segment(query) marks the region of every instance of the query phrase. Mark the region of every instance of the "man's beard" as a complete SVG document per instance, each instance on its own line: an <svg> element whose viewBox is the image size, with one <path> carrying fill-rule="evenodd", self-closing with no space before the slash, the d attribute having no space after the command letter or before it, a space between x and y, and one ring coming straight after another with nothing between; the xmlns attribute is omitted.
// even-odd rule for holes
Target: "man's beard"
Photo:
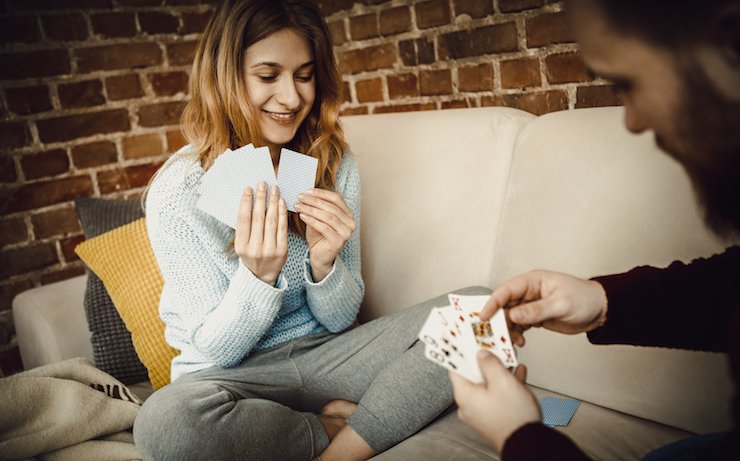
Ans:
<svg viewBox="0 0 740 461"><path fill-rule="evenodd" d="M701 71L695 68L685 73L684 103L679 118L678 128L682 134L681 147L666 146L665 150L673 157L681 163L691 180L696 196L704 212L704 220L711 230L720 236L731 238L740 234L740 104L729 101L722 97L706 79ZM667 140L655 139L659 145L665 145Z"/></svg>

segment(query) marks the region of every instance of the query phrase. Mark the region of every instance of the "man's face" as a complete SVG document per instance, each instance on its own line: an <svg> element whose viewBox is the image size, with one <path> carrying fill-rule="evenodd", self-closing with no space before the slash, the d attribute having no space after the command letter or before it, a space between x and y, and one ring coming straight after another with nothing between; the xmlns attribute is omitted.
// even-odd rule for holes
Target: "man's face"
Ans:
<svg viewBox="0 0 740 461"><path fill-rule="evenodd" d="M737 104L724 99L703 76L703 70L692 58L693 50L681 50L681 56L677 58L676 51L659 47L634 34L626 34L611 25L594 3L580 1L571 11L576 24L579 44L585 62L594 74L613 81L621 95L625 110L625 126L635 134L652 129L657 144L662 150L682 164L691 179L699 200L704 207L706 220L715 231L740 230L740 214L738 210L740 175L740 109Z"/></svg>

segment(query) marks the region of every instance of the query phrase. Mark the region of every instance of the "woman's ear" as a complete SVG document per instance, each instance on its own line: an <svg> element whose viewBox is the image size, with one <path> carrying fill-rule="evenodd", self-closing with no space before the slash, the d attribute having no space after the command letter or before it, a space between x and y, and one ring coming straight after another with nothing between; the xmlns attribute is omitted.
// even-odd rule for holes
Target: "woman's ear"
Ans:
<svg viewBox="0 0 740 461"><path fill-rule="evenodd" d="M707 28L707 40L698 49L698 58L707 76L718 92L731 101L740 102L740 3L734 2L718 9Z"/></svg>

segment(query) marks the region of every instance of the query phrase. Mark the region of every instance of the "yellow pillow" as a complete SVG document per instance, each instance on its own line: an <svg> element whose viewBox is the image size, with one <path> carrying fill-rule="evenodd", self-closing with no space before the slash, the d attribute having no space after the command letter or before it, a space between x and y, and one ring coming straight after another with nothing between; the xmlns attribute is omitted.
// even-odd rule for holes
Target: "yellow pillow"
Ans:
<svg viewBox="0 0 740 461"><path fill-rule="evenodd" d="M164 324L158 314L158 306L163 284L163 280L150 245L146 230L144 217L137 220L85 241L76 246L75 251L86 264L102 281L126 327L132 333L132 341L138 357L147 369L154 390L170 383L171 361L179 352L166 343L164 337Z"/></svg>

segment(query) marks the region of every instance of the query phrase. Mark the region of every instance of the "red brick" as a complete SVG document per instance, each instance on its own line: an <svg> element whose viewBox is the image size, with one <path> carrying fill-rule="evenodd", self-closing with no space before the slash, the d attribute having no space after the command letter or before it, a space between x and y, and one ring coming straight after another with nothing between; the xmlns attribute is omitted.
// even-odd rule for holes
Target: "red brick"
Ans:
<svg viewBox="0 0 740 461"><path fill-rule="evenodd" d="M130 125L128 110L123 108L65 116L36 121L41 141L47 143L72 140L98 134L102 134L129 131Z"/></svg>
<svg viewBox="0 0 740 461"><path fill-rule="evenodd" d="M497 95L492 97L481 98L481 106L505 106L512 107L527 111L536 115L540 115L551 112L568 109L568 103L567 96L563 91L555 90L550 91L518 94Z"/></svg>
<svg viewBox="0 0 740 461"><path fill-rule="evenodd" d="M9 11L30 11L32 12L50 10L89 9L107 9L112 7L111 0L36 0L32 1L26 0L7 0L8 7Z"/></svg>
<svg viewBox="0 0 740 461"><path fill-rule="evenodd" d="M104 80L108 98L113 101L138 98L144 96L144 92L140 84L138 74L128 74L124 75L109 77Z"/></svg>
<svg viewBox="0 0 740 461"><path fill-rule="evenodd" d="M28 154L21 157L21 166L26 179L35 179L53 176L68 172L70 165L66 150L62 149L56 149L34 154Z"/></svg>
<svg viewBox="0 0 740 461"><path fill-rule="evenodd" d="M96 79L78 82L59 84L57 88L61 105L64 108L73 108L90 107L105 104L105 98L103 95L103 89L101 81Z"/></svg>
<svg viewBox="0 0 740 461"><path fill-rule="evenodd" d="M74 261L79 260L79 256L75 253L74 248L85 240L84 235L77 235L59 241L62 252L63 257L66 262L70 262Z"/></svg>
<svg viewBox="0 0 740 461"><path fill-rule="evenodd" d="M6 99L9 109L17 115L23 115L42 112L53 109L50 98L47 85L37 85L35 86L16 88L7 88L5 91Z"/></svg>
<svg viewBox="0 0 740 461"><path fill-rule="evenodd" d="M11 183L16 181L18 176L17 177L15 162L14 158L10 155L2 155L0 158L0 183ZM0 192L2 189L0 187Z"/></svg>
<svg viewBox="0 0 740 461"><path fill-rule="evenodd" d="M123 155L125 159L130 159L155 156L159 156L163 153L162 144L158 134L146 134L125 138L123 141Z"/></svg>
<svg viewBox="0 0 740 461"><path fill-rule="evenodd" d="M429 64L436 61L433 38L420 38L413 40L401 40L398 45L400 56L404 65L409 66L415 66L421 64Z"/></svg>
<svg viewBox="0 0 740 461"><path fill-rule="evenodd" d="M621 100L618 93L613 85L600 85L596 86L578 86L576 94L576 108L614 106L618 106L622 104Z"/></svg>
<svg viewBox="0 0 740 461"><path fill-rule="evenodd" d="M568 25L565 12L558 12L556 13L547 13L526 19L526 27L527 47L537 47L552 44L574 42L575 38L573 30Z"/></svg>
<svg viewBox="0 0 740 461"><path fill-rule="evenodd" d="M0 122L0 146L5 149L22 147L29 145L32 141L32 137L26 122Z"/></svg>
<svg viewBox="0 0 740 461"><path fill-rule="evenodd" d="M467 14L472 18L481 18L493 14L494 11L493 6L493 2L490 0L454 0L455 15Z"/></svg>
<svg viewBox="0 0 740 461"><path fill-rule="evenodd" d="M113 142L107 141L99 141L76 146L72 148L72 160L76 168L88 168L117 162L117 151L116 146Z"/></svg>
<svg viewBox="0 0 740 461"><path fill-rule="evenodd" d="M378 16L374 13L351 17L349 21L350 29L350 37L354 40L360 40L372 38L379 36L378 25Z"/></svg>
<svg viewBox="0 0 740 461"><path fill-rule="evenodd" d="M546 73L549 83L562 83L583 82L593 80L588 72L585 64L581 57L580 53L576 52L568 52L564 53L554 54L545 58Z"/></svg>
<svg viewBox="0 0 740 461"><path fill-rule="evenodd" d="M50 272L46 272L41 276L40 281L41 285L45 285L68 279L79 276L85 274L85 270L83 266L70 266L57 270L53 270ZM79 259L75 254L74 256Z"/></svg>
<svg viewBox="0 0 740 461"><path fill-rule="evenodd" d="M150 82L154 91L157 96L172 96L178 94L188 94L188 74L181 71L177 71L175 72L163 72L150 74L149 77Z"/></svg>
<svg viewBox="0 0 740 461"><path fill-rule="evenodd" d="M93 32L94 34L102 38L126 38L133 37L137 34L137 30L135 18L135 14L131 12L112 12L108 13L94 14L90 16Z"/></svg>
<svg viewBox="0 0 740 461"><path fill-rule="evenodd" d="M346 38L344 22L343 20L328 22L328 26L332 42L334 46L340 45L346 42Z"/></svg>
<svg viewBox="0 0 740 461"><path fill-rule="evenodd" d="M421 29L444 25L451 23L451 16L448 0L431 0L425 2L417 3L415 6L417 26Z"/></svg>
<svg viewBox="0 0 740 461"><path fill-rule="evenodd" d="M365 115L368 114L368 110L367 106L363 106L359 107L347 108L340 111L340 115L343 116L361 115Z"/></svg>
<svg viewBox="0 0 740 461"><path fill-rule="evenodd" d="M140 29L141 27L142 32L149 34L158 34L177 33L179 26L179 19L171 14L163 12L139 12L138 14Z"/></svg>
<svg viewBox="0 0 740 461"><path fill-rule="evenodd" d="M183 147L188 144L188 142L181 130L177 129L166 132L167 146L167 151L172 153L177 151Z"/></svg>
<svg viewBox="0 0 740 461"><path fill-rule="evenodd" d="M114 170L104 171L98 173L98 184L102 194L108 194L134 188L143 187L147 185L151 177L161 165L161 162L156 164L140 165L129 167L124 169L118 168Z"/></svg>
<svg viewBox="0 0 740 461"><path fill-rule="evenodd" d="M515 12L536 8L543 6L543 0L500 0L498 2L500 11L504 13Z"/></svg>
<svg viewBox="0 0 740 461"><path fill-rule="evenodd" d="M419 88L418 79L416 75L412 73L404 73L406 74L390 75L387 78L388 91L390 99L396 99L419 96Z"/></svg>
<svg viewBox="0 0 740 461"><path fill-rule="evenodd" d="M146 186L149 182L151 178L162 165L162 161L157 163L131 166L126 168L125 173L132 188L137 188Z"/></svg>
<svg viewBox="0 0 740 461"><path fill-rule="evenodd" d="M213 14L212 10L207 12L195 13L186 13L182 15L183 27L182 33L186 34L199 33L203 33L207 25Z"/></svg>
<svg viewBox="0 0 740 461"><path fill-rule="evenodd" d="M79 48L74 51L76 58L79 72L86 73L101 70L112 70L138 68L162 64L162 54L159 46L155 43L126 43L128 44L111 45L83 48Z"/></svg>
<svg viewBox="0 0 740 461"><path fill-rule="evenodd" d="M396 63L398 58L396 47L391 44L384 44L382 45L374 46L343 52L339 54L339 65L340 71L344 74L351 74L391 67Z"/></svg>
<svg viewBox="0 0 740 461"><path fill-rule="evenodd" d="M9 198L6 211L9 213L34 209L49 205L66 201L79 197L88 196L92 195L93 190L91 178L85 175L25 184L17 188Z"/></svg>
<svg viewBox="0 0 740 461"><path fill-rule="evenodd" d="M187 65L193 63L195 52L197 45L197 41L188 41L186 42L181 42L169 44L166 47L168 59L170 65Z"/></svg>
<svg viewBox="0 0 740 461"><path fill-rule="evenodd" d="M6 218L0 219L0 248L4 247L8 245L15 244L27 241L29 236L27 227L25 221L22 217L15 217L11 218Z"/></svg>
<svg viewBox="0 0 740 461"><path fill-rule="evenodd" d="M142 106L138 109L139 123L140 126L149 127L168 125L175 125L179 124L181 115L186 103L181 101L160 103Z"/></svg>
<svg viewBox="0 0 740 461"><path fill-rule="evenodd" d="M45 33L48 38L54 41L79 41L88 39L88 30L87 23L82 14L76 13L71 13L67 14L63 14L44 16L42 18L42 22Z"/></svg>
<svg viewBox="0 0 740 461"><path fill-rule="evenodd" d="M380 34L384 36L388 36L409 31L411 30L411 12L409 6L398 6L400 7L391 8L380 12L379 23L380 21Z"/></svg>
<svg viewBox="0 0 740 461"><path fill-rule="evenodd" d="M444 69L440 70L422 70L420 73L419 83L421 95L444 95L452 93L452 84L451 71L448 69Z"/></svg>
<svg viewBox="0 0 740 461"><path fill-rule="evenodd" d="M436 110L436 104L432 103L415 103L411 104L407 104L388 106L379 106L374 108L373 113L378 114L386 113L407 112L413 112L429 110Z"/></svg>
<svg viewBox="0 0 740 461"><path fill-rule="evenodd" d="M339 11L352 9L355 0L317 0L316 3L321 11L325 16L328 16Z"/></svg>
<svg viewBox="0 0 740 461"><path fill-rule="evenodd" d="M55 247L53 243L46 243L32 246L26 246L18 249L6 250L0 252L0 278L23 274L48 267L59 263Z"/></svg>
<svg viewBox="0 0 740 461"><path fill-rule="evenodd" d="M11 309L13 299L20 293L32 288L33 286L30 280L18 280L16 281L0 283L0 310L6 310Z"/></svg>
<svg viewBox="0 0 740 461"><path fill-rule="evenodd" d="M32 43L38 41L40 37L37 21L35 17L32 16L28 17L0 17L0 43L4 44L15 43Z"/></svg>
<svg viewBox="0 0 740 461"><path fill-rule="evenodd" d="M355 83L357 97L359 102L366 102L381 101L384 99L383 92L383 86L382 79L378 78L374 78L372 79L359 81Z"/></svg>
<svg viewBox="0 0 740 461"><path fill-rule="evenodd" d="M82 232L74 207L66 207L33 215L31 219L36 239L45 239L51 237L59 237Z"/></svg>
<svg viewBox="0 0 740 461"><path fill-rule="evenodd" d="M70 64L68 51L56 49L54 50L28 51L9 53L0 53L0 80L6 80L21 79L39 77L49 77L63 75L70 73Z"/></svg>
<svg viewBox="0 0 740 461"><path fill-rule="evenodd" d="M477 65L458 68L458 89L462 92L476 92L493 90L493 80L494 74L492 65L487 63Z"/></svg>
<svg viewBox="0 0 740 461"><path fill-rule="evenodd" d="M523 88L541 85L540 63L538 58L520 58L518 59L508 60L500 62L501 74L501 84L503 88Z"/></svg>
<svg viewBox="0 0 740 461"><path fill-rule="evenodd" d="M463 100L442 101L441 105L441 109L454 109L471 107L475 107L475 105L470 105L468 101L463 99Z"/></svg>
<svg viewBox="0 0 740 461"><path fill-rule="evenodd" d="M349 82L344 81L343 84L343 89L342 93L343 97L343 102L352 102L351 95L351 90Z"/></svg>
<svg viewBox="0 0 740 461"><path fill-rule="evenodd" d="M469 31L465 30L443 34L439 37L440 59L455 59L514 51L518 49L517 33L514 21L492 25L479 27Z"/></svg>

